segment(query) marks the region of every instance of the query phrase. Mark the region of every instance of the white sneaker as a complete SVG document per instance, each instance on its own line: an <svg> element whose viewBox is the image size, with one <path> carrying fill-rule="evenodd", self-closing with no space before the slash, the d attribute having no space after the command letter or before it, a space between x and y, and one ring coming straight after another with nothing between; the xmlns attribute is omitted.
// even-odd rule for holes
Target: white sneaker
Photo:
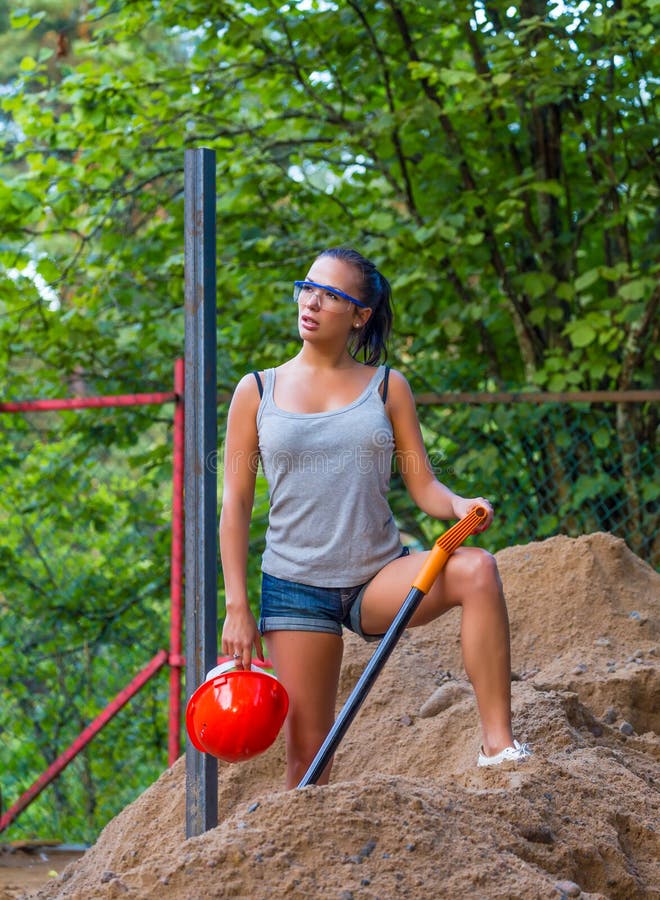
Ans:
<svg viewBox="0 0 660 900"><path fill-rule="evenodd" d="M520 743L514 739L513 745L506 748L494 756L486 756L481 748L478 757L478 767L492 766L501 764L507 762L518 762L523 761L532 756L532 751L527 743Z"/></svg>

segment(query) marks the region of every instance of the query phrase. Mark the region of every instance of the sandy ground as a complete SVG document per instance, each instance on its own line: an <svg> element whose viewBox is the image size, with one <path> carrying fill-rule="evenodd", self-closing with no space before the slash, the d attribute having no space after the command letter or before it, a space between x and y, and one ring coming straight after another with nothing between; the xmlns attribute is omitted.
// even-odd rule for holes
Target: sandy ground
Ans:
<svg viewBox="0 0 660 900"><path fill-rule="evenodd" d="M281 738L263 755L246 763L219 766L219 826L198 838L185 839L185 766L182 758L105 828L95 846L38 891L18 896L44 899L157 898L164 900L295 898L525 898L660 898L660 761L657 623L660 576L630 552L624 542L602 533L571 539L561 536L497 553L511 619L514 675L512 684L515 734L532 745L536 755L522 766L476 769L479 733L475 702L461 665L458 612L404 635L338 750L331 786L283 792L283 750ZM374 649L348 634L339 701L344 702Z"/></svg>
<svg viewBox="0 0 660 900"><path fill-rule="evenodd" d="M69 864L79 859L83 854L82 850L64 848L60 845L55 846L34 842L16 842L12 844L0 844L0 900L7 900L19 897L30 891L34 892L53 878L57 878Z"/></svg>

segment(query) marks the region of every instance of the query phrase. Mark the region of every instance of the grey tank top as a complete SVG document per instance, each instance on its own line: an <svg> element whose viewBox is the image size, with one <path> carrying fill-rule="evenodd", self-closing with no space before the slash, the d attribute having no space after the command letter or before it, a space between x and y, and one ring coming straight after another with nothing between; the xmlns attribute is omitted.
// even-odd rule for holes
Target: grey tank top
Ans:
<svg viewBox="0 0 660 900"><path fill-rule="evenodd" d="M364 583L402 552L400 536L387 500L394 443L392 427L379 392L386 368L381 365L358 398L347 406L326 412L309 414L290 412L278 408L274 401L275 369L265 370L263 394L257 415L260 456L270 495L270 511L262 569L271 576L318 587L349 587Z"/></svg>

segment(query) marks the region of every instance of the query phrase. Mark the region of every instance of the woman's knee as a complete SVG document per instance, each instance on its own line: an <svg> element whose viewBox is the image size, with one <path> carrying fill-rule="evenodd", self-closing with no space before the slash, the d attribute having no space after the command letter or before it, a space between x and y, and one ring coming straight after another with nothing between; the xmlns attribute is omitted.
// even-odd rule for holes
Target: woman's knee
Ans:
<svg viewBox="0 0 660 900"><path fill-rule="evenodd" d="M468 566L470 579L475 582L482 582L486 584L500 586L500 580L499 573L495 557L489 552L480 548L470 548L470 553L466 560Z"/></svg>
<svg viewBox="0 0 660 900"><path fill-rule="evenodd" d="M480 548L462 548L462 552L456 552L450 559L447 569L447 579L448 587L452 595L465 599L469 597L486 596L501 597L501 582L496 560L492 554Z"/></svg>

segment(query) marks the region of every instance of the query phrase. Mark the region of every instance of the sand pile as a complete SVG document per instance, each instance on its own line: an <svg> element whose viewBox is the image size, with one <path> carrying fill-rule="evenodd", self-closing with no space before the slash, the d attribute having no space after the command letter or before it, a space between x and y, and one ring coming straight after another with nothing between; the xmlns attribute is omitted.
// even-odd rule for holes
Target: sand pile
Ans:
<svg viewBox="0 0 660 900"><path fill-rule="evenodd" d="M660 818L658 814L660 694L656 640L660 576L631 553L624 542L603 533L572 539L561 537L501 551L498 556L512 623L514 728L517 736L532 743L536 756L518 769L479 770L475 766L479 737L475 703L460 662L459 612L403 637L338 751L331 786L284 793L282 739L263 756L239 765L219 765L220 826L200 837L185 841L185 775L183 758L108 825L93 848L34 898L152 898L179 900L287 897L297 898L492 897L525 898L567 897L660 898ZM374 649L348 635L340 701L347 697Z"/></svg>

